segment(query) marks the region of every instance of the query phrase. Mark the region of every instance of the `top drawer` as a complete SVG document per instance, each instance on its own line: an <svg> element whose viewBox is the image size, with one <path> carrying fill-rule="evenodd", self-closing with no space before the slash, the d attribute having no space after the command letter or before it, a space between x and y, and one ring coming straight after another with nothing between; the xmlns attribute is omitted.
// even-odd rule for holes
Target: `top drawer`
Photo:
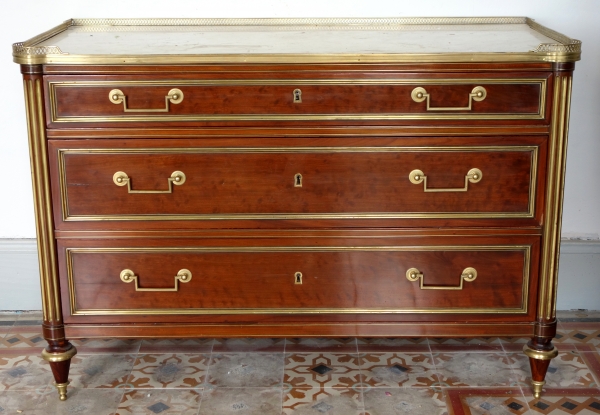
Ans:
<svg viewBox="0 0 600 415"><path fill-rule="evenodd" d="M233 125L257 125L276 122L290 124L306 123L343 124L401 124L430 121L467 123L471 120L485 120L499 122L514 120L545 120L547 74L507 74L500 78L484 74L459 75L454 74L440 78L411 78L404 75L397 78L375 78L368 74L353 74L343 79L313 79L299 78L277 79L283 75L274 73L269 80L263 73L260 79L175 79L152 77L135 80L130 76L47 76L48 121L50 126L61 127L100 123L113 126L134 126L142 124L169 125L184 123L188 125L224 124Z"/></svg>

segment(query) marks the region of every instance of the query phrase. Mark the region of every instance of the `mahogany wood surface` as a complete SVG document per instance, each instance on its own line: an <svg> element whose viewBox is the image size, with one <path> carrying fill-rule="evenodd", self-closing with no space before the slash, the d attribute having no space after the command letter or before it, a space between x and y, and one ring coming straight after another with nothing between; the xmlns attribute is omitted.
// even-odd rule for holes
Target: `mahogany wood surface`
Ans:
<svg viewBox="0 0 600 415"><path fill-rule="evenodd" d="M539 253L539 239L535 236L438 235L395 238L267 238L106 239L62 240L58 243L64 312L67 322L159 321L228 323L246 321L278 322L287 321L338 322L345 325L357 321L483 321L530 321L535 310ZM406 270L417 267L424 275L426 285L458 286L462 270L472 266L479 272L475 281L463 283L463 290L421 290L418 282L407 281ZM166 288L174 286L174 276L181 269L189 269L194 277L187 283L179 283L179 292L136 292L134 283L124 283L118 276L123 269L131 269L139 278L139 286L145 288ZM248 308L271 309L266 311L223 313L217 311L203 312L205 308ZM334 311L302 313L303 308L326 308L351 309L340 315ZM302 285L295 284L295 272L303 272ZM277 308L299 309L299 313L277 312ZM366 314L352 309L372 309L376 314ZM398 309L398 313L380 312L378 308ZM73 299L75 311L68 308L66 299ZM130 308L149 312L126 312ZM528 246L530 255L528 264L525 255ZM151 310L175 310L169 313Z"/></svg>
<svg viewBox="0 0 600 415"><path fill-rule="evenodd" d="M482 323L467 323L430 322L426 324L420 323L380 323L376 322L360 323L323 323L311 324L306 322L294 324L287 322L282 324L228 324L224 325L214 324L134 324L121 323L117 324L69 324L65 330L69 338L105 338L109 337L138 338L233 337L349 337L445 337L490 336L522 337L531 335L533 324L512 324L506 321L500 324Z"/></svg>
<svg viewBox="0 0 600 415"><path fill-rule="evenodd" d="M533 336L530 347L549 352L556 327L553 304L560 224L572 62L515 62L279 64L271 64L61 65L21 65L28 101L28 116L44 299L44 338L55 357L70 351L69 338L143 337L281 337L330 336L402 337ZM132 194L112 181L117 170L128 174L133 190L166 190L171 172L184 171L187 181L168 194ZM428 189L457 189L465 186L465 176L472 167L483 171L483 178L463 192L424 192L424 184L411 184L408 173L417 168L425 172ZM193 278L173 292L139 291L119 278L123 269L132 269L141 288L173 288L178 270L189 269ZM146 111L165 107L165 96L171 88L181 88L185 99L163 113ZM57 383L67 382L70 360L50 364ZM109 101L109 91L118 88L126 95L129 111ZM531 361L533 380L543 380L549 361ZM467 266L477 269L477 278L455 291ZM406 278L406 270L415 267L423 274L425 288ZM425 87L431 102L415 102L410 95L415 87ZM475 86L484 86L488 95L480 102L468 97ZM294 89L302 90L302 103L294 103ZM302 175L302 187L294 186L298 172ZM302 284L295 284L297 272L302 272ZM38 82L44 91L30 87Z"/></svg>
<svg viewBox="0 0 600 415"><path fill-rule="evenodd" d="M259 65L246 67L246 72L218 72L208 70L204 72L163 74L159 76L138 74L134 76L116 75L45 75L48 125L53 128L69 128L96 124L132 127L196 125L301 125L312 124L335 125L409 125L417 123L465 124L459 120L487 114L488 120L471 120L476 124L486 123L503 124L544 124L548 118L535 119L541 108L542 91L538 84L529 84L527 80L552 80L549 72L441 73L409 73L389 71L375 72L309 70L278 71ZM171 88L181 88L185 97L181 104L170 104L169 113L124 113L123 104L114 104L108 99L109 91L119 88L127 97L128 109L156 109L165 107L165 96ZM476 85L487 89L487 97L483 101L473 102L471 111L459 110L428 111L426 102L414 102L410 92L418 86L425 87L430 96L430 107L466 107L469 103L469 94ZM281 115L281 120L262 121L260 117L249 120L226 120L205 121L198 119L169 121L168 116L235 115L262 115ZM405 114L410 120L369 120L364 118L370 114ZM209 82L230 81L242 85L184 85L184 81ZM348 116L337 120L310 120L311 116L321 114ZM302 90L302 103L294 103L293 91L298 88ZM392 80L407 80L408 85L393 85ZM437 115L450 116L450 120L429 119ZM78 121L76 117L93 117L94 121ZM268 80L277 80L284 85L267 85ZM120 123L118 117L129 116L135 118ZM377 83L365 85L357 85L352 80ZM150 121L144 120L149 115L159 117ZM295 120L285 116L301 116ZM494 85L493 80L505 82ZM527 114L529 119L519 119ZM50 83L54 84L54 89L49 88ZM496 121L495 116L504 116Z"/></svg>
<svg viewBox="0 0 600 415"><path fill-rule="evenodd" d="M332 138L244 139L225 138L150 140L50 140L49 150L52 166L55 220L59 229L124 229L222 227L270 228L315 227L316 220L328 227L422 226L453 223L457 226L490 226L539 225L544 183L546 144L544 137L524 136L517 137L377 138ZM179 170L186 174L186 182L167 194L129 194L126 186L117 186L113 181L113 174L118 171L127 172L134 190L167 190L170 173ZM428 176L428 188L464 188L466 173L474 166L484 172L481 182L468 184L467 192L424 192L424 184L410 183L409 173L418 167ZM166 215L174 216L160 220L143 221L145 215ZM243 214L261 214L263 219L244 219ZM302 173L302 187L295 187L295 176ZM338 214L337 218L319 218L319 214ZM198 221L194 215L205 215L205 221ZM435 213L439 219L426 217L428 213ZM124 215L137 220L124 222ZM534 209L529 214L531 197ZM303 214L314 215L301 220Z"/></svg>

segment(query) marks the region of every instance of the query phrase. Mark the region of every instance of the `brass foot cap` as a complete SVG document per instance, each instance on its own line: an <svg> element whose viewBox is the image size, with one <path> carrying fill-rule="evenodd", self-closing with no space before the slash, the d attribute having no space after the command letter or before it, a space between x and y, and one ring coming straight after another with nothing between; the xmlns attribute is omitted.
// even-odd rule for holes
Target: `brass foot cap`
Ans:
<svg viewBox="0 0 600 415"><path fill-rule="evenodd" d="M56 383L54 384L56 387L58 391L60 400L63 401L67 400L67 386L69 385L69 381L65 383L58 384Z"/></svg>
<svg viewBox="0 0 600 415"><path fill-rule="evenodd" d="M536 399L539 399L541 395L543 387L545 383L545 381L536 381L532 380L532 386L533 394Z"/></svg>

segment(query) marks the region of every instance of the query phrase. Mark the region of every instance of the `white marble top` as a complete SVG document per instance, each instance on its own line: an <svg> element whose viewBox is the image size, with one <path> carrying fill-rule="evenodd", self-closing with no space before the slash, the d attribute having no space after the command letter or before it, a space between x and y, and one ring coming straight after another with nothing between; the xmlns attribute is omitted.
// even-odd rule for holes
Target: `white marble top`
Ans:
<svg viewBox="0 0 600 415"><path fill-rule="evenodd" d="M130 55L161 54L325 54L404 54L510 52L528 52L534 50L542 43L557 43L552 39L547 37L524 24L481 24L459 26L455 25L403 26L369 28L346 26L309 26L298 28L286 26L259 27L255 26L162 26L158 27L116 26L71 26L65 31L36 46L58 46L64 53L75 54Z"/></svg>
<svg viewBox="0 0 600 415"><path fill-rule="evenodd" d="M13 45L14 60L18 63L123 63L272 62L380 62L413 61L418 54L418 61L544 61L574 61L580 58L580 42L544 27L526 17L469 17L465 18L411 18L267 19L72 19L28 41Z"/></svg>

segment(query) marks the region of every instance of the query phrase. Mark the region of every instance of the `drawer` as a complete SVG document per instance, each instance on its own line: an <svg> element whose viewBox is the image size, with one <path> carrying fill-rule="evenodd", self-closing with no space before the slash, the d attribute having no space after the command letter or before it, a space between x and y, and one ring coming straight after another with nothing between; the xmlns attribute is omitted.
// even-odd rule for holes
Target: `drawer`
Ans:
<svg viewBox="0 0 600 415"><path fill-rule="evenodd" d="M297 315L376 313L382 314L457 313L489 314L491 318L499 313L522 315L529 311L530 284L534 284L538 252L537 237L521 237L527 243L517 243L507 237L488 238L484 241L463 236L429 239L430 244L423 244L423 238L373 242L368 240L317 240L306 238L291 245L289 240L239 240L203 241L200 247L193 241L184 241L177 246L158 240L126 241L110 246L94 245L94 241L78 242L60 241L60 255L65 264L62 271L63 298L69 298L71 315L106 316L128 315L157 316L174 314L191 315L230 315L234 314Z"/></svg>
<svg viewBox="0 0 600 415"><path fill-rule="evenodd" d="M524 120L540 120L545 119L547 75L509 74L502 78L473 75L440 79L417 79L397 78L373 79L373 75L361 74L361 78L345 79L161 79L136 80L128 77L84 77L78 78L59 76L47 77L49 107L48 120L52 126L77 126L83 123L99 123L118 126L129 123L145 123L167 125L182 123L220 123L249 124L276 122L325 122L331 124L364 123L400 123L407 120Z"/></svg>
<svg viewBox="0 0 600 415"><path fill-rule="evenodd" d="M155 140L156 147L137 148L134 140L107 143L118 148L83 148L91 145L84 141L52 142L50 153L58 156L55 199L60 200L62 215L56 221L153 221L314 219L507 218L534 218L537 189L538 183L539 145L400 147L324 147L180 148L158 147L169 143Z"/></svg>

